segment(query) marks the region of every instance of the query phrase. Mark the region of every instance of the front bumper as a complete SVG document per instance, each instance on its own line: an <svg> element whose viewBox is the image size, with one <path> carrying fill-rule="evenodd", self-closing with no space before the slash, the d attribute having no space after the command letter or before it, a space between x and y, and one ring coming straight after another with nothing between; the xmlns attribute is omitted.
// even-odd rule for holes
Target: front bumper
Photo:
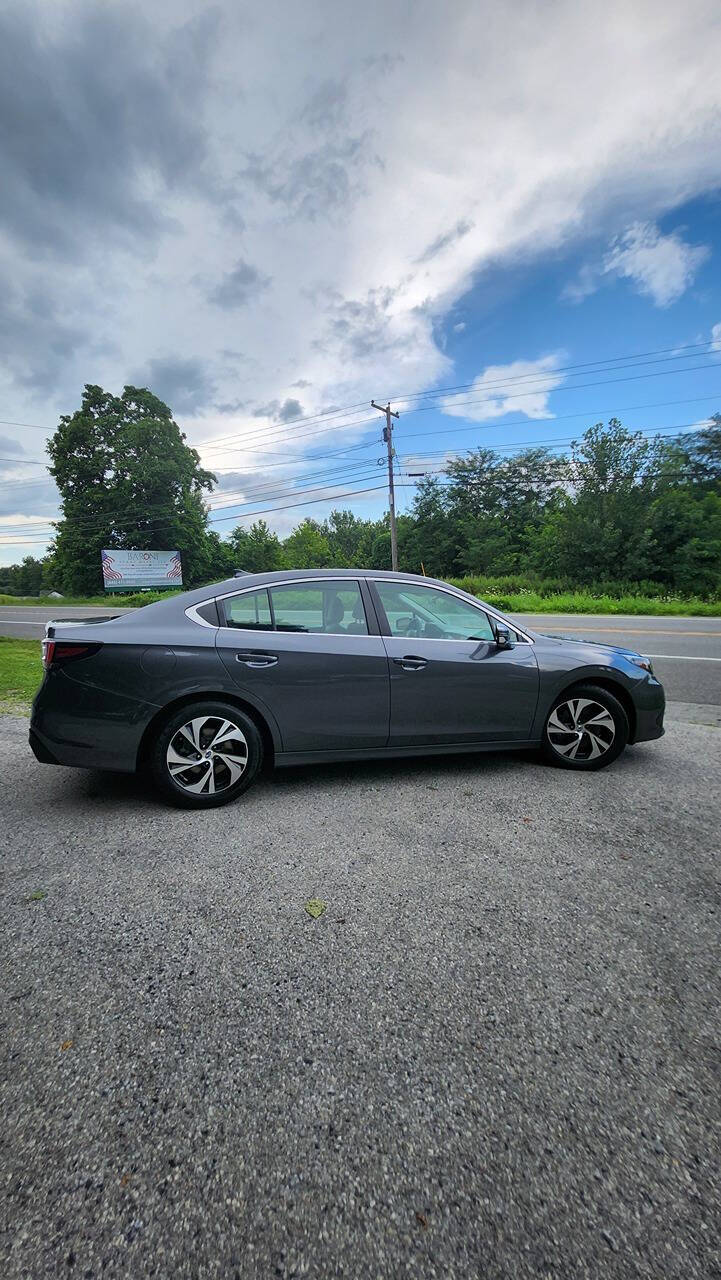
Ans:
<svg viewBox="0 0 721 1280"><path fill-rule="evenodd" d="M631 740L635 743L657 739L664 735L665 694L662 685L652 676L638 691L635 700L635 731Z"/></svg>

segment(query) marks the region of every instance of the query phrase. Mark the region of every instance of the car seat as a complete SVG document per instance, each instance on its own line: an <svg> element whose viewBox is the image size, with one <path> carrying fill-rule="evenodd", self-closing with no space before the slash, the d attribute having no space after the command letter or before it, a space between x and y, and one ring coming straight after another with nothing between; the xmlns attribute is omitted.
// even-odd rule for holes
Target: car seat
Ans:
<svg viewBox="0 0 721 1280"><path fill-rule="evenodd" d="M335 632L344 630L341 625L345 614L345 608L339 594L335 593L328 601L327 605L325 626L324 629L328 632Z"/></svg>
<svg viewBox="0 0 721 1280"><path fill-rule="evenodd" d="M361 597L358 595L353 611L353 622L348 624L345 629L348 634L367 634L367 628L363 603Z"/></svg>

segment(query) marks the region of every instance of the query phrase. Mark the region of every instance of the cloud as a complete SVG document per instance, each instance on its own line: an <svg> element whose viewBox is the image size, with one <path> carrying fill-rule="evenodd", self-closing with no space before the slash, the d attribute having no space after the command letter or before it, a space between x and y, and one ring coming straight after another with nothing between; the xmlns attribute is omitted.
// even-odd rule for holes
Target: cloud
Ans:
<svg viewBox="0 0 721 1280"><path fill-rule="evenodd" d="M678 300L692 283L699 267L709 257L709 248L703 245L691 245L685 242L677 230L665 235L653 223L637 221L612 241L600 264L596 266L584 265L576 281L566 286L563 296L567 300L577 302L582 300L598 288L604 277L631 280L640 294L650 297L657 307L666 307Z"/></svg>
<svg viewBox="0 0 721 1280"><path fill-rule="evenodd" d="M0 453L13 456L19 454L23 454L25 451L23 446L19 441L7 436L0 435Z"/></svg>
<svg viewBox="0 0 721 1280"><path fill-rule="evenodd" d="M533 361L519 360L504 366L498 365L487 367L482 374L478 375L469 389L440 399L440 410L447 415L480 422L501 417L508 413L521 413L530 419L552 418L554 414L549 410L549 397L551 392L563 383L564 376L556 370L564 353L558 352Z"/></svg>
<svg viewBox="0 0 721 1280"><path fill-rule="evenodd" d="M150 360L143 371L133 379L133 385L148 388L169 406L174 415L195 415L210 404L214 394L215 384L205 364L197 358L158 357Z"/></svg>
<svg viewBox="0 0 721 1280"><path fill-rule="evenodd" d="M270 277L266 276L255 267L239 258L234 267L209 294L209 300L226 309L230 309L246 305L250 301L258 296L261 291L271 283Z"/></svg>
<svg viewBox="0 0 721 1280"><path fill-rule="evenodd" d="M308 0L304 5L258 6L251 15L228 0L93 5L87 0L5 0L0 17L0 283L0 400L10 417L49 425L78 406L85 381L119 392L131 373L169 401L194 443L260 428L252 406L277 405L303 393L303 414L459 381L441 344L463 298L483 270L605 241L611 227L652 226L680 205L717 188L721 165L719 26L713 0L688 0L684 7L608 0L600 22L589 24L587 7L576 3L495 5L456 0L452 7L418 5L409 24L407 4L366 5L360 25L353 0ZM622 238L599 258L600 279L624 278L656 299L669 298L698 268L697 247L676 231L676 247L647 244ZM328 436L314 435L311 448L356 441L359 431L329 423ZM213 460L246 468L253 453L236 445ZM237 271L241 262L268 282L261 288ZM264 459L289 447L280 430ZM508 404L510 392L495 388L493 404ZM534 410L548 412L545 382Z"/></svg>
<svg viewBox="0 0 721 1280"><path fill-rule="evenodd" d="M435 237L416 261L421 264L431 261L446 249L465 236L473 229L473 222L462 220L448 231Z"/></svg>
<svg viewBox="0 0 721 1280"><path fill-rule="evenodd" d="M713 326L711 330L711 344L712 350L717 350L721 351L721 322Z"/></svg>
<svg viewBox="0 0 721 1280"><path fill-rule="evenodd" d="M252 416L258 418L270 418L277 422L284 423L303 416L303 407L299 400L292 398L288 398L282 403L277 399L270 402L256 407L252 412Z"/></svg>
<svg viewBox="0 0 721 1280"><path fill-rule="evenodd" d="M463 332L466 328L466 322L462 321L453 325L453 331L457 333Z"/></svg>
<svg viewBox="0 0 721 1280"><path fill-rule="evenodd" d="M198 184L206 155L206 140L199 108L206 81L208 57L215 37L216 19L209 12L167 31L162 38L137 9L87 4L71 6L64 20L48 23L49 7L33 5L4 5L0 28L0 117L7 122L2 141L3 196L0 223L32 253L82 257L88 236L128 244L136 237L156 237L173 224L160 193Z"/></svg>

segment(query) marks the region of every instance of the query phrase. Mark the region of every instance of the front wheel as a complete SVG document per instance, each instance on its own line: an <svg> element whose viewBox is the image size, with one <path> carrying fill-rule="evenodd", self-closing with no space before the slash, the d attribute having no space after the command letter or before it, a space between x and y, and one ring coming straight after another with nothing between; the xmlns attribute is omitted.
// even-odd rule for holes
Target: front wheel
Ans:
<svg viewBox="0 0 721 1280"><path fill-rule="evenodd" d="M255 723L243 712L232 704L218 701L204 701L185 706L169 718L158 732L149 755L151 773L158 789L175 805L185 808L207 808L220 806L235 799L251 785L262 763L262 741Z"/></svg>
<svg viewBox="0 0 721 1280"><path fill-rule="evenodd" d="M543 751L547 760L560 767L589 771L601 769L614 761L624 749L629 739L629 722L625 709L616 697L601 687L590 684L579 686L559 696L548 715L543 735Z"/></svg>

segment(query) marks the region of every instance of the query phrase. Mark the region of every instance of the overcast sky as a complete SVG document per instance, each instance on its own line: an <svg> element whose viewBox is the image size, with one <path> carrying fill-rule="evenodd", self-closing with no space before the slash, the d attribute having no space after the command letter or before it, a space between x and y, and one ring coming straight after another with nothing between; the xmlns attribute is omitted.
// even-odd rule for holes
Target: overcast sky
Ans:
<svg viewBox="0 0 721 1280"><path fill-rule="evenodd" d="M721 143L721 7L717 2L523 3L304 0L303 4L20 3L4 3L0 20L0 362L0 449L3 480L0 558L6 563L41 551L56 498L38 463L59 415L77 408L84 383L147 385L169 403L178 422L235 499L268 508L337 461L335 491L378 484L376 431L363 412L300 424L294 420L382 397L464 385L415 415L405 401L399 436L406 463L451 448L571 437L587 410L623 408L632 426L683 426L720 407L721 300L719 294ZM587 373L576 395L568 366L698 343L702 364L656 365L636 383L609 372L607 389ZM325 515L332 501L267 517L283 532L305 514ZM370 493L340 504L380 512L383 494ZM629 412L635 405L659 405L650 418ZM229 530L226 507L213 513L220 531Z"/></svg>

